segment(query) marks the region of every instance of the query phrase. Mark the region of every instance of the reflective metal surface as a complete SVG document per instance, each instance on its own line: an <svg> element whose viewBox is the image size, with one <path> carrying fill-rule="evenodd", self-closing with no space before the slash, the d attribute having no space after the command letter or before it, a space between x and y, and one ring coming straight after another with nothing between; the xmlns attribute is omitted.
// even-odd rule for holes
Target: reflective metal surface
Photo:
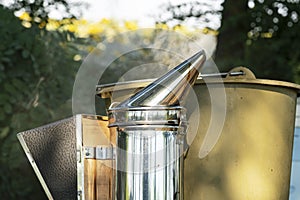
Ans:
<svg viewBox="0 0 300 200"><path fill-rule="evenodd" d="M137 93L131 97L127 100L119 104L118 107L130 107L153 106L179 106L184 99L187 94L188 94L189 90L194 83L197 78L200 69L206 60L204 51L201 51L196 54L173 69L146 87L141 91Z"/></svg>
<svg viewBox="0 0 300 200"><path fill-rule="evenodd" d="M116 183L117 187L116 195L117 199L133 199L138 200L142 199L149 200L165 200L182 199L183 194L181 190L183 189L182 180L182 167L183 161L182 157L183 147L183 138L177 134L177 129L166 131L164 126L154 131L153 130L137 130L131 131L127 130L119 133L118 143L119 147L119 151L126 151L127 153L119 153L123 158L117 162L117 166L125 169L118 170ZM148 136L144 137L145 131L148 133Z"/></svg>
<svg viewBox="0 0 300 200"><path fill-rule="evenodd" d="M110 126L117 126L117 155L116 164L117 168L116 181L116 199L121 200L125 199L136 200L144 199L145 200L165 200L182 199L183 195L183 182L183 155L185 138L186 126L185 109L178 107L160 107L144 108L139 108L127 109L121 110L121 109L110 111L109 119L116 119Z"/></svg>

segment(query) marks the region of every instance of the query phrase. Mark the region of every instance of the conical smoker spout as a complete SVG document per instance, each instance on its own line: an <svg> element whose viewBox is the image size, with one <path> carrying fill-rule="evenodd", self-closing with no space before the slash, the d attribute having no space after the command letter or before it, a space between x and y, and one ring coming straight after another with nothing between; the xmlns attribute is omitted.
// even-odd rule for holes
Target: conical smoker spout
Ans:
<svg viewBox="0 0 300 200"><path fill-rule="evenodd" d="M178 106L184 100L186 95L188 94L189 90L194 83L198 76L200 69L206 60L204 51L200 51L167 73L163 76L152 83L143 89L127 100L119 104L117 107L131 107L154 106Z"/></svg>
<svg viewBox="0 0 300 200"><path fill-rule="evenodd" d="M183 200L183 162L184 142L186 131L186 110L180 106L197 78L200 70L205 61L205 56L203 50L196 54L179 65L128 99L122 102L114 108L109 109L110 127L117 127L117 136L116 166L117 168L116 175L115 200L121 200L125 199L134 200Z"/></svg>

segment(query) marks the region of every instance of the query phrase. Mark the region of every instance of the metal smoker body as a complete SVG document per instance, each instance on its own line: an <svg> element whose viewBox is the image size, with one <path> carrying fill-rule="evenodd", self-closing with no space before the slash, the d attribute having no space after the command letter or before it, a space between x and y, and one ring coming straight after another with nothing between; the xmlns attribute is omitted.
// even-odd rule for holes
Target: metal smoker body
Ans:
<svg viewBox="0 0 300 200"><path fill-rule="evenodd" d="M137 124L118 124L117 149L117 157L116 164L117 168L116 181L116 199L181 199L183 194L182 191L182 169L183 161L182 156L186 125L185 110L181 107L167 108L169 107L143 108L115 111L114 115L121 116L127 116L130 121ZM147 120L151 120L152 124L146 124Z"/></svg>
<svg viewBox="0 0 300 200"><path fill-rule="evenodd" d="M185 109L180 105L199 74L198 70L203 64L205 60L204 52L201 51L143 89L128 99L122 102L115 107L109 109L110 127L117 127L117 143L116 166L117 170L116 177L115 199L120 200L127 199L134 200L164 200L183 199L183 158L184 144L186 129L186 116Z"/></svg>

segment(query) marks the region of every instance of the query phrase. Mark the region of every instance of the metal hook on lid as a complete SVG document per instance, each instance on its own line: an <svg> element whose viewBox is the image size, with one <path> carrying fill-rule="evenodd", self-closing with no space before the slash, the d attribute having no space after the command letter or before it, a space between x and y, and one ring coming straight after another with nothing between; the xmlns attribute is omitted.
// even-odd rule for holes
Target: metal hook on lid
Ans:
<svg viewBox="0 0 300 200"><path fill-rule="evenodd" d="M241 78L246 79L256 79L256 78L253 72L247 68L245 67L239 66L241 67L236 67L229 71L228 76L227 74L226 78L232 78L237 79Z"/></svg>

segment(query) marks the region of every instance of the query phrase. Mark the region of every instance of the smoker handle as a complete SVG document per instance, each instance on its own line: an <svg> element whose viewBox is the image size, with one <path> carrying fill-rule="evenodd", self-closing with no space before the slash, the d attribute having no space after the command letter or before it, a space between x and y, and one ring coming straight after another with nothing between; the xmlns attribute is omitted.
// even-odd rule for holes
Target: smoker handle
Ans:
<svg viewBox="0 0 300 200"><path fill-rule="evenodd" d="M247 68L245 67L240 66L242 67L236 67L231 70L228 72L215 73L205 74L200 74L198 77L198 79L213 78L217 78L219 77L229 79L243 78L244 79L256 79L255 75Z"/></svg>

